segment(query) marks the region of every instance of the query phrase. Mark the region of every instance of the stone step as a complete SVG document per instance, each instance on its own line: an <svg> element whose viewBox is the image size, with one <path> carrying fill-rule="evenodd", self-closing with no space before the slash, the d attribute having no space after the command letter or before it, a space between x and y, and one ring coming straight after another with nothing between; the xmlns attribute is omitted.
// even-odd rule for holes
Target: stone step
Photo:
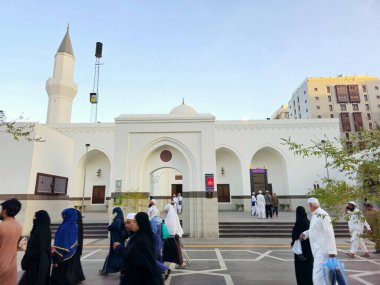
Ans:
<svg viewBox="0 0 380 285"><path fill-rule="evenodd" d="M107 239L108 237L108 231L107 229L109 224L107 223L84 223L83 226L83 232L84 238L97 239ZM51 224L52 237L54 238L56 232L60 224Z"/></svg>
<svg viewBox="0 0 380 285"><path fill-rule="evenodd" d="M219 234L220 238L231 238L254 237L291 238L291 234L294 224L289 222L224 222L219 222ZM334 231L336 237L348 237L350 236L347 223L340 222L335 225Z"/></svg>

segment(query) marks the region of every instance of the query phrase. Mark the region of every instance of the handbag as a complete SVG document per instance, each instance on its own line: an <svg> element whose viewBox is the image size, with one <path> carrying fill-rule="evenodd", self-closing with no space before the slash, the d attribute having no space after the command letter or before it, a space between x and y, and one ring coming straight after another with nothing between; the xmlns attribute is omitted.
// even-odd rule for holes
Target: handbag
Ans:
<svg viewBox="0 0 380 285"><path fill-rule="evenodd" d="M165 240L170 237L169 231L168 230L165 224L162 221L161 226L161 236L163 240Z"/></svg>
<svg viewBox="0 0 380 285"><path fill-rule="evenodd" d="M348 285L347 277L345 271L345 267L343 262L338 260L336 257L332 257L334 258L329 258L327 261L322 264L324 280L326 285L334 285L338 282L338 285Z"/></svg>

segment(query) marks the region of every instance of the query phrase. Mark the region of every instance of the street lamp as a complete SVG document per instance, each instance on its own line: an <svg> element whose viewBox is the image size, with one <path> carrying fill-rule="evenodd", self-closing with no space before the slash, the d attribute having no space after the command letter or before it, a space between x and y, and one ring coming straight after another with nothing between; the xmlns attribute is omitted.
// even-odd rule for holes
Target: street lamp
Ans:
<svg viewBox="0 0 380 285"><path fill-rule="evenodd" d="M87 144L85 145L86 149L85 160L84 171L84 175L83 188L82 195L81 210L82 216L83 218L84 208L84 200L85 190L86 178L87 162L87 156L88 150L90 146L90 144Z"/></svg>
<svg viewBox="0 0 380 285"><path fill-rule="evenodd" d="M327 157L325 153L324 152L325 160L325 165L327 172L327 177L329 181L330 179L329 174L329 170L327 162ZM324 151L325 149L326 140L321 140L321 142L324 146Z"/></svg>

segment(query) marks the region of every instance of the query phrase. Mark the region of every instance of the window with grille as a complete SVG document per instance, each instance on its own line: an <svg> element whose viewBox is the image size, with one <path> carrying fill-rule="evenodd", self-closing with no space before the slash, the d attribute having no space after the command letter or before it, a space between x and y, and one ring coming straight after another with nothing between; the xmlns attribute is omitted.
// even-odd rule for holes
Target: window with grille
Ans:
<svg viewBox="0 0 380 285"><path fill-rule="evenodd" d="M48 174L41 173L37 173L36 185L35 190L35 194L60 195L66 195L67 191L68 178L66 177L56 176Z"/></svg>

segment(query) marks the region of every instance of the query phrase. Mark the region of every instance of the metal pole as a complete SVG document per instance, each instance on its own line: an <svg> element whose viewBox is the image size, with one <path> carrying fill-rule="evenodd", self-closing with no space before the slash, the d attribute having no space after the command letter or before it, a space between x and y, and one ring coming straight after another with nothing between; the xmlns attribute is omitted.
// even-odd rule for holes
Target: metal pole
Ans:
<svg viewBox="0 0 380 285"><path fill-rule="evenodd" d="M87 157L88 149L90 146L90 144L86 144L85 147L86 147L85 162L84 171L84 175L83 188L82 195L81 210L82 216L83 218L84 210L84 200L85 190L86 178L87 162Z"/></svg>

